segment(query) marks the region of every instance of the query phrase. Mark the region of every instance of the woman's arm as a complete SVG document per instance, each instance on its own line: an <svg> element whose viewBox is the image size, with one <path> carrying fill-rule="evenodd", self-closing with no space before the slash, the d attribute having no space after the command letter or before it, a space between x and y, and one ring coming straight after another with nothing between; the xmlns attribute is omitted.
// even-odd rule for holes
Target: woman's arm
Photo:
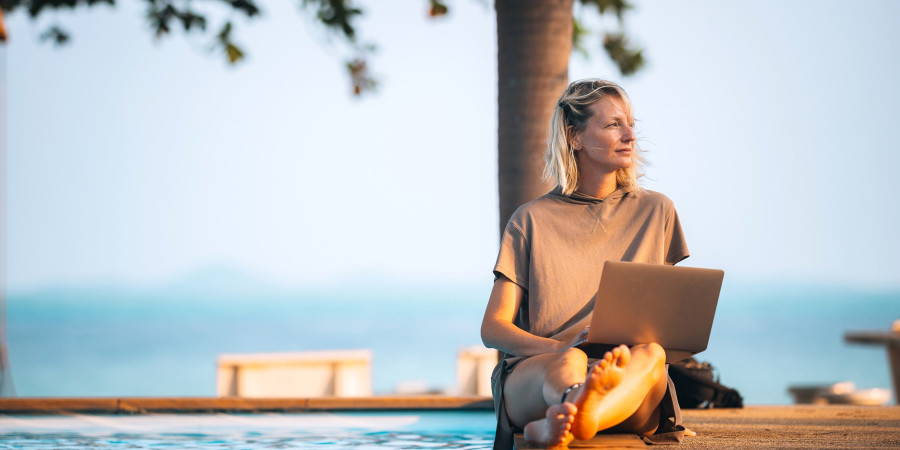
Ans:
<svg viewBox="0 0 900 450"><path fill-rule="evenodd" d="M571 342L563 342L530 334L515 325L514 321L524 296L524 290L506 277L501 276L495 281L484 317L481 329L481 335L484 345L490 348L495 348L511 355L528 356L562 351L578 343L585 338L581 333Z"/></svg>

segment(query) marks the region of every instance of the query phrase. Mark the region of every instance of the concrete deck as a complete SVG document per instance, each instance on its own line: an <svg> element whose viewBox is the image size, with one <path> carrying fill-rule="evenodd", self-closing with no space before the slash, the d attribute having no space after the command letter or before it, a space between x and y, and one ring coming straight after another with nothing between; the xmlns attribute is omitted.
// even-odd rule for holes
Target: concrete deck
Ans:
<svg viewBox="0 0 900 450"><path fill-rule="evenodd" d="M684 422L688 428L697 432L698 436L686 438L682 447L698 448L900 448L900 406L875 407L871 406L821 405L791 405L787 406L750 406L739 409L684 410Z"/></svg>
<svg viewBox="0 0 900 450"><path fill-rule="evenodd" d="M684 410L685 425L699 434L685 439L682 448L900 448L900 406L871 407L842 405L793 405L789 406L750 406L740 409ZM268 399L228 398L22 398L0 399L0 414L54 414L83 413L104 414L252 412L386 411L409 410L462 410L484 411L493 409L491 399L486 397L400 396L396 397Z"/></svg>

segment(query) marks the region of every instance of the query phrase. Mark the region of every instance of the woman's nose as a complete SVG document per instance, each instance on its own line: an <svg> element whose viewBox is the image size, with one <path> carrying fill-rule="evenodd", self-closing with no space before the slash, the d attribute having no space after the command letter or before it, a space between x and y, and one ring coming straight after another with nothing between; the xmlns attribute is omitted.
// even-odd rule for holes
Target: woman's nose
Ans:
<svg viewBox="0 0 900 450"><path fill-rule="evenodd" d="M634 131L632 127L628 125L624 125L623 130L622 141L625 142L630 142L635 140L635 136Z"/></svg>

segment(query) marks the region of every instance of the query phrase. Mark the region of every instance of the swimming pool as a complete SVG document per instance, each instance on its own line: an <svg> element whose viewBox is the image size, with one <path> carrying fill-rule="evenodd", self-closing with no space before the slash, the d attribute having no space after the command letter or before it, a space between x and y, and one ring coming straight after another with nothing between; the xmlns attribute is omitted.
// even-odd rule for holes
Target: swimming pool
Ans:
<svg viewBox="0 0 900 450"><path fill-rule="evenodd" d="M225 449L301 448L408 449L486 449L492 446L496 421L492 411L380 411L375 412L303 413L197 414L96 415L86 414L46 415L0 415L0 448L50 448L59 449L94 448L180 448Z"/></svg>

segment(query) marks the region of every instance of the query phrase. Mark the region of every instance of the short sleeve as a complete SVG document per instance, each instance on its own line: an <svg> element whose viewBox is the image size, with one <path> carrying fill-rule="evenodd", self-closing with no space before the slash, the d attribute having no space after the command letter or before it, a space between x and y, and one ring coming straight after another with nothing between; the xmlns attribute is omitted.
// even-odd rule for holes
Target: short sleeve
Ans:
<svg viewBox="0 0 900 450"><path fill-rule="evenodd" d="M666 264L674 265L688 257L689 253L686 242L677 212L672 206L666 216L665 244L666 250L666 256L665 260Z"/></svg>
<svg viewBox="0 0 900 450"><path fill-rule="evenodd" d="M504 276L528 292L529 270L531 255L530 245L520 228L510 221L507 225L501 240L500 250L493 271L496 278Z"/></svg>

